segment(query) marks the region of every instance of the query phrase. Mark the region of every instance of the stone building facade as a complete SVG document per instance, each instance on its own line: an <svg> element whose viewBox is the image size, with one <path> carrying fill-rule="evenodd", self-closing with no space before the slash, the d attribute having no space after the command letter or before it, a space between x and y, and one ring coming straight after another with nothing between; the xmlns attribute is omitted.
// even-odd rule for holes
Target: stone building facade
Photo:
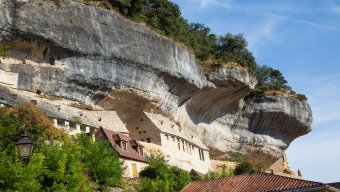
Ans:
<svg viewBox="0 0 340 192"><path fill-rule="evenodd" d="M95 135L97 140L108 140L111 145L117 152L120 158L123 162L126 168L123 176L129 178L136 178L139 176L139 172L144 169L147 165L146 160L146 155L144 150L144 146L141 143L134 139L132 139L125 135L108 129L102 128L100 128L96 133Z"/></svg>
<svg viewBox="0 0 340 192"><path fill-rule="evenodd" d="M129 125L129 133L131 137L143 142L146 148L150 148L157 151L165 156L169 162L170 165L176 166L185 170L190 171L193 169L202 173L206 173L210 168L210 160L209 151L207 147L197 138L193 135L191 135L183 130L180 126L169 119L159 114L145 112L133 123Z"/></svg>

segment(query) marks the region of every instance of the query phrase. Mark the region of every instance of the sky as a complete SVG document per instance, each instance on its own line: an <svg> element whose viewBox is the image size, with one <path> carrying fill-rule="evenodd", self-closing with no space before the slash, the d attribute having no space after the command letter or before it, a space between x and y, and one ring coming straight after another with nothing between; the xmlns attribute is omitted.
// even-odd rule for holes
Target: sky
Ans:
<svg viewBox="0 0 340 192"><path fill-rule="evenodd" d="M223 35L229 32L234 34L243 33L248 42L248 48L256 58L257 64L266 65L279 69L284 75L295 91L306 95L313 112L314 120L312 132L293 141L286 152L291 170L301 169L304 179L322 182L340 182L340 50L340 0L278 0L274 1L262 0L171 0L180 6L184 18L191 22L199 22L210 28L212 32L218 35Z"/></svg>

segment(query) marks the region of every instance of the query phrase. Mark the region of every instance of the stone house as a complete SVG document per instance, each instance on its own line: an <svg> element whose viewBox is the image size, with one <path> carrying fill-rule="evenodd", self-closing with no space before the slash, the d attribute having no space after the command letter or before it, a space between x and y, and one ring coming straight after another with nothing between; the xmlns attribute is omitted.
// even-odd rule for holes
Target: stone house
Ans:
<svg viewBox="0 0 340 192"><path fill-rule="evenodd" d="M169 162L170 165L176 166L189 172L193 169L199 172L204 173L208 172L210 168L210 158L208 148L197 138L192 134L186 132L178 125L169 119L161 115L147 112L143 112L143 114L133 123L128 126L129 130L129 133L131 137L143 142L147 150L153 151L157 151L165 156Z"/></svg>
<svg viewBox="0 0 340 192"><path fill-rule="evenodd" d="M123 160L124 164L126 168L123 176L125 177L132 178L137 178L139 174L140 171L144 169L147 165L146 160L146 155L144 151L144 146L139 142L135 139L131 139L126 135L116 132L115 131L103 128L100 128L96 133L95 135L97 140L108 140L111 145L117 152L121 160Z"/></svg>

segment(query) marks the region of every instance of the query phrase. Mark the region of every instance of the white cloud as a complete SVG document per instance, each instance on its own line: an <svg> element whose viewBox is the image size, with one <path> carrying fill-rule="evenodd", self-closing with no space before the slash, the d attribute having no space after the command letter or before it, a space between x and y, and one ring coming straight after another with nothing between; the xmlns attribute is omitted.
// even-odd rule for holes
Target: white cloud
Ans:
<svg viewBox="0 0 340 192"><path fill-rule="evenodd" d="M249 46L249 48L253 53L256 56L261 48L263 46L268 43L268 41L274 42L276 43L280 43L280 40L275 32L275 30L279 27L281 23L281 19L272 18L268 18L262 24L258 24L258 26L255 30L253 29L252 29L246 33L246 38L248 42Z"/></svg>

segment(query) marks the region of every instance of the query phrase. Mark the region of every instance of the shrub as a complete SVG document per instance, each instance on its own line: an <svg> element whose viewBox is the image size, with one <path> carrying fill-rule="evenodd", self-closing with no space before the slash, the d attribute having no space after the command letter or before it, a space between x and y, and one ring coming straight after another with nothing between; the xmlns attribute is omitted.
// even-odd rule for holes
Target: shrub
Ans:
<svg viewBox="0 0 340 192"><path fill-rule="evenodd" d="M145 169L140 172L141 181L138 187L138 191L145 192L143 191L154 192L168 192L179 191L187 185L191 180L189 174L185 171L178 168L167 165L167 161L161 156L152 155L148 160L149 164Z"/></svg>
<svg viewBox="0 0 340 192"><path fill-rule="evenodd" d="M229 158L227 160L234 162L238 163L237 164L233 172L234 175L249 174L251 174L264 171L264 167L262 164L258 163L254 164L249 162L244 155L237 153L233 153L235 154L231 154Z"/></svg>
<svg viewBox="0 0 340 192"><path fill-rule="evenodd" d="M124 170L123 165L118 156L110 145L106 142L94 142L91 138L84 134L80 134L77 138L77 142L80 148L81 154L81 159L83 162L86 169L96 181L100 184L102 188L111 187L120 187L122 184L122 175Z"/></svg>
<svg viewBox="0 0 340 192"><path fill-rule="evenodd" d="M305 95L301 94L297 94L297 98L301 101L306 101L307 99L307 97Z"/></svg>
<svg viewBox="0 0 340 192"><path fill-rule="evenodd" d="M0 57L4 58L8 58L9 56L8 50L10 47L11 46L1 43L0 44Z"/></svg>

